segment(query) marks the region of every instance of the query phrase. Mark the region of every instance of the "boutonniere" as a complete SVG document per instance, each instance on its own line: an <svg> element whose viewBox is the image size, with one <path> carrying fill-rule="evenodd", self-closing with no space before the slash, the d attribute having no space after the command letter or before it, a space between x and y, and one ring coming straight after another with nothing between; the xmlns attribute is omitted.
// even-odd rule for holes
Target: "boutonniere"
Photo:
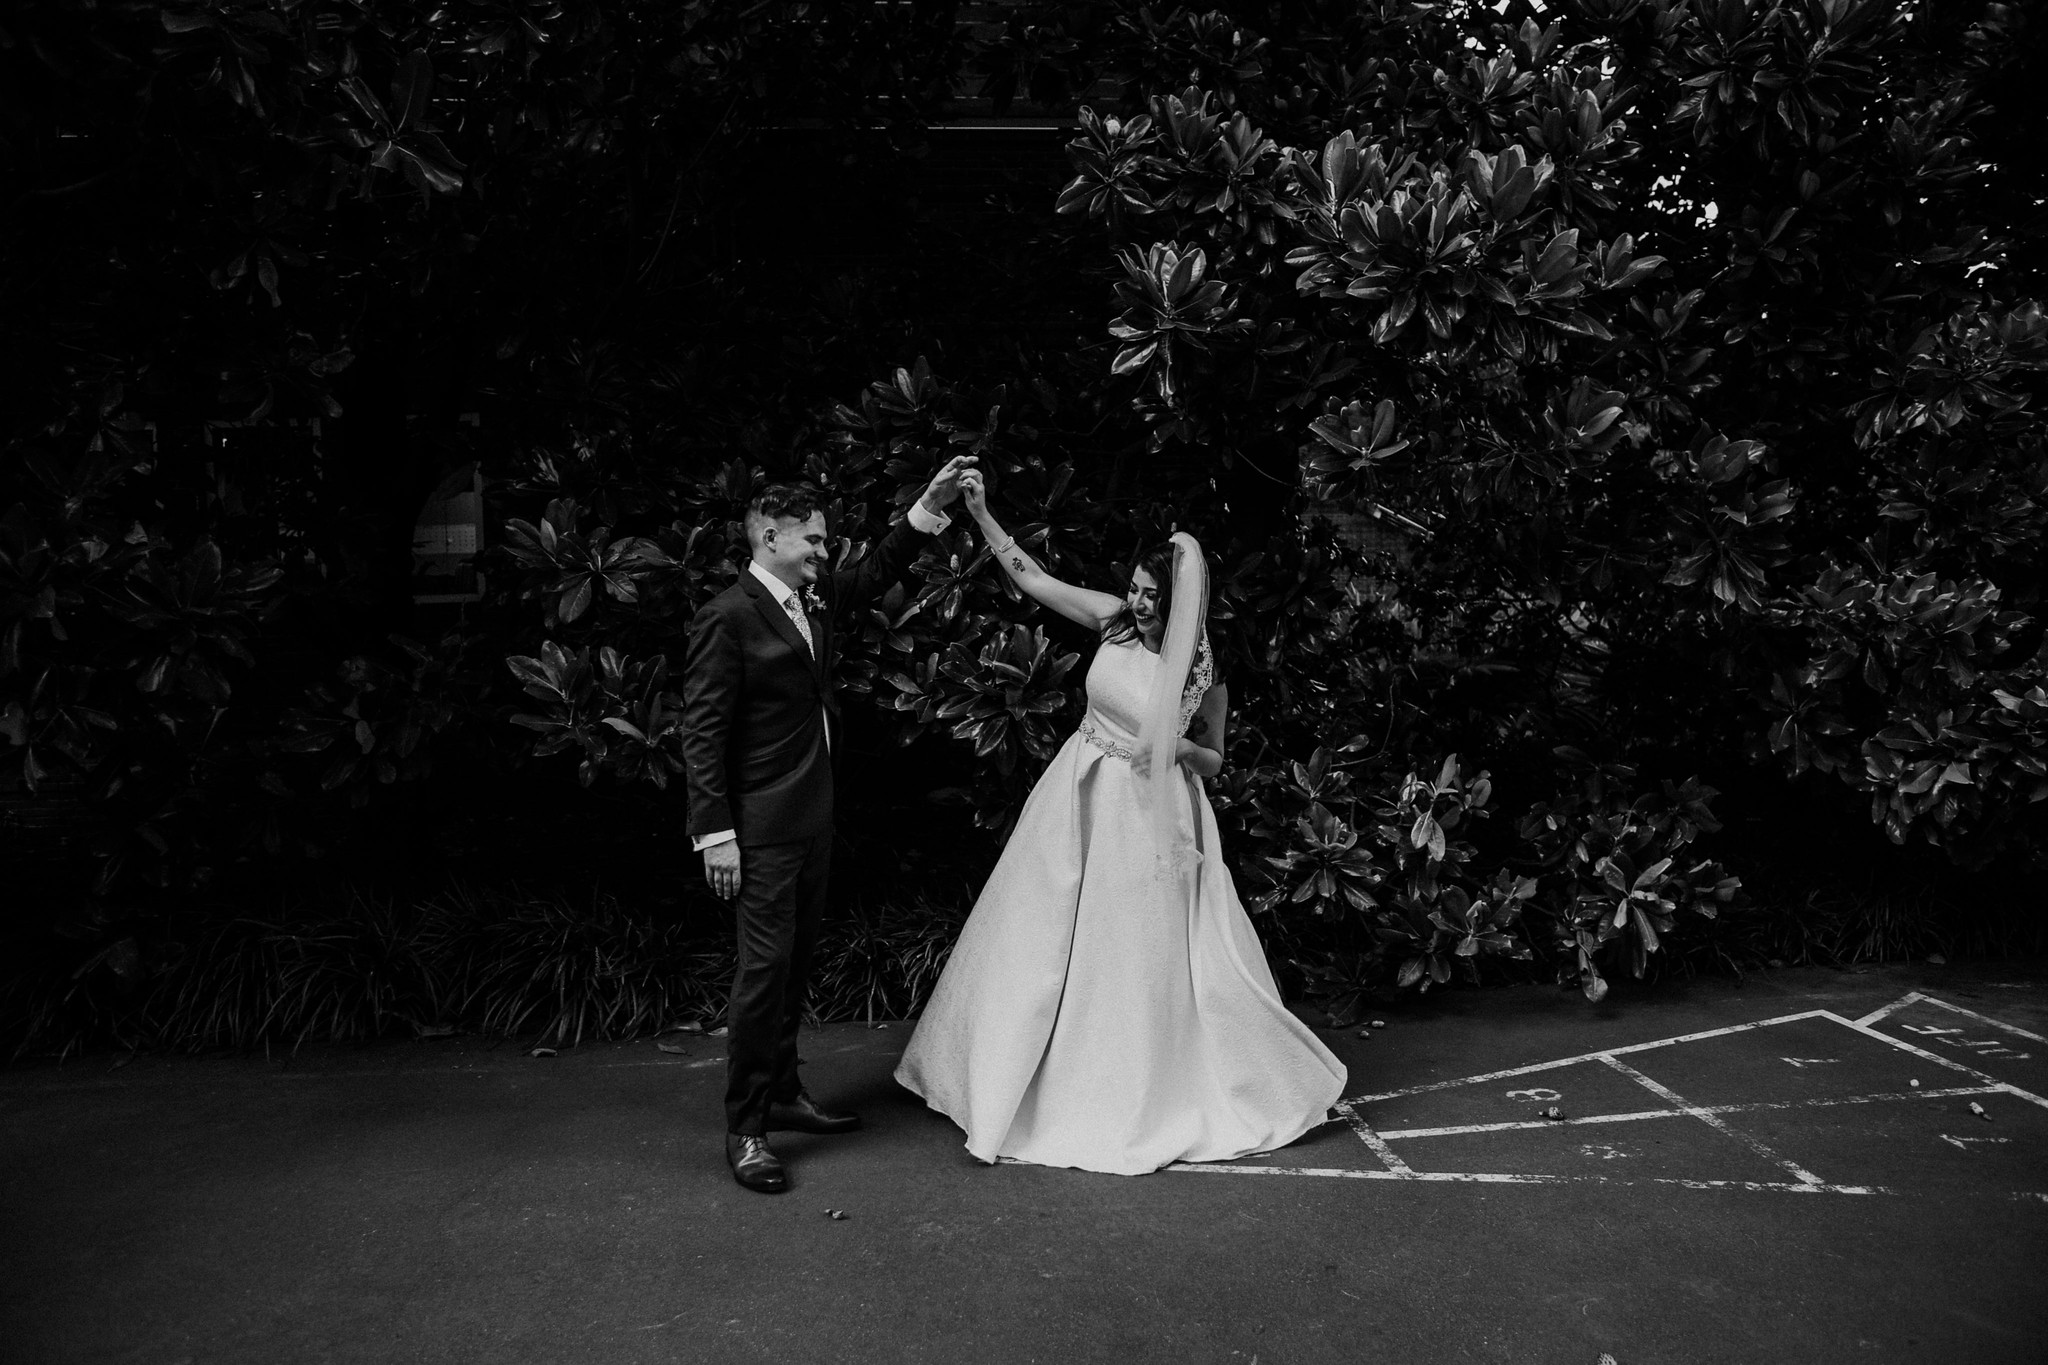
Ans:
<svg viewBox="0 0 2048 1365"><path fill-rule="evenodd" d="M807 585L800 594L806 613L824 611L824 602L815 585Z"/></svg>

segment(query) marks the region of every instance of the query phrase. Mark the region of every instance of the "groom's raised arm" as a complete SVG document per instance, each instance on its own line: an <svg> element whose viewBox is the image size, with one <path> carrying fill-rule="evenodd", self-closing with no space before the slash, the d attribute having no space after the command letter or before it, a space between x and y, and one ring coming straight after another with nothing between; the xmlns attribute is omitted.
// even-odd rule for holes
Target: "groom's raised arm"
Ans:
<svg viewBox="0 0 2048 1365"><path fill-rule="evenodd" d="M689 804L687 830L699 847L724 840L707 840L707 836L722 835L729 839L735 827L730 804L727 765L729 741L743 674L742 654L734 629L723 613L707 606L692 620L683 685L682 744Z"/></svg>
<svg viewBox="0 0 2048 1365"><path fill-rule="evenodd" d="M976 456L956 457L945 465L910 508L905 521L897 523L859 564L834 573L833 586L838 605L857 609L902 579L917 553L923 538L944 531L951 523L951 517L941 509L958 496L960 474L976 465Z"/></svg>

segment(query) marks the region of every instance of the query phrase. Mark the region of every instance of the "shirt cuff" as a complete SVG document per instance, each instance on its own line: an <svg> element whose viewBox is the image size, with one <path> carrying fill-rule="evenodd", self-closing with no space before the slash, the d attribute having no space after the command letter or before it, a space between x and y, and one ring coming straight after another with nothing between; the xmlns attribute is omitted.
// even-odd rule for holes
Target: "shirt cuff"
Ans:
<svg viewBox="0 0 2048 1365"><path fill-rule="evenodd" d="M915 529L927 535L936 534L950 526L952 519L949 515L942 513L934 513L926 509L921 495L910 507L908 514L909 523Z"/></svg>
<svg viewBox="0 0 2048 1365"><path fill-rule="evenodd" d="M711 847L734 841L736 837L736 830L728 830L702 836L693 836L692 841L693 851L701 852Z"/></svg>

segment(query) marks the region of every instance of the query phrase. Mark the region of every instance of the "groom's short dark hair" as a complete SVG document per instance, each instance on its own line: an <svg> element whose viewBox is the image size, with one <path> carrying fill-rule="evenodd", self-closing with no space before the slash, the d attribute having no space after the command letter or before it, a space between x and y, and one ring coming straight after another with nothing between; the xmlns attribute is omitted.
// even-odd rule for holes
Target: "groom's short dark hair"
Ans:
<svg viewBox="0 0 2048 1365"><path fill-rule="evenodd" d="M756 492L747 505L745 521L750 538L761 523L790 519L802 522L824 509L826 499L822 491L810 482L768 484Z"/></svg>

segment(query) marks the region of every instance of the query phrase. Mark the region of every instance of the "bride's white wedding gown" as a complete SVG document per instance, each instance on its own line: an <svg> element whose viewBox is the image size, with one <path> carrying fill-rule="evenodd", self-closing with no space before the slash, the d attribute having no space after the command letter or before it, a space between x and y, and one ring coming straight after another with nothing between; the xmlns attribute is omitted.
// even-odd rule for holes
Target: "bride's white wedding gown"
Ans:
<svg viewBox="0 0 2048 1365"><path fill-rule="evenodd" d="M973 1156L1126 1174L1145 1173L1177 1161L1225 1160L1286 1145L1322 1122L1345 1085L1346 1069L1282 1003L1265 957L1219 853L1217 821L1198 777L1176 788L1183 829L1202 854L1193 878L1158 878L1142 785L1129 763L1158 658L1134 641L1102 644L1087 676L1088 716L1042 775L967 923L896 1072L897 1080L963 1127Z"/></svg>

